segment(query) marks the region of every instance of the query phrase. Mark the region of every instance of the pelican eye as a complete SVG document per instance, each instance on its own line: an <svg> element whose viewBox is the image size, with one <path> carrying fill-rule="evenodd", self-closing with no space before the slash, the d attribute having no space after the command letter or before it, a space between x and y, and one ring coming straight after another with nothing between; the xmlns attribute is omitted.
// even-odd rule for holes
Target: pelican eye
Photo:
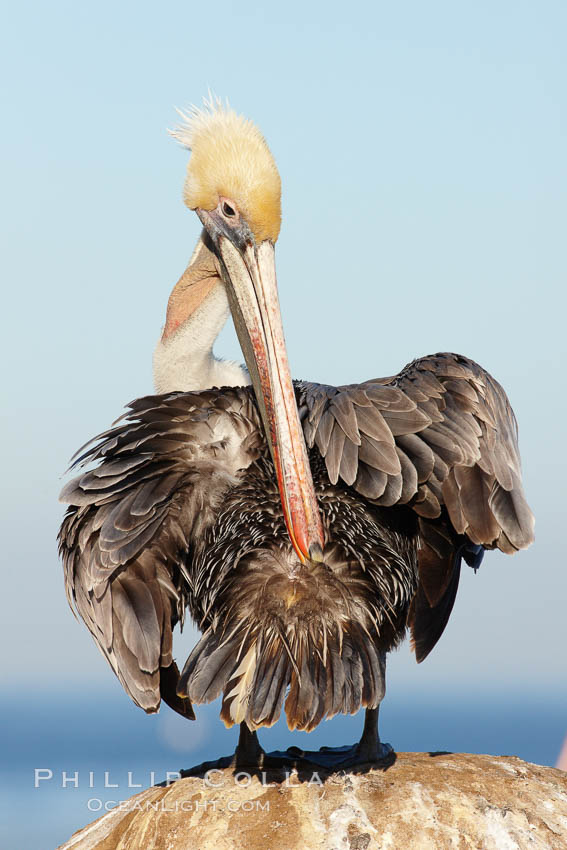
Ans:
<svg viewBox="0 0 567 850"><path fill-rule="evenodd" d="M236 215L236 210L229 204L225 201L222 205L222 211L225 216L230 218L231 217L235 217Z"/></svg>

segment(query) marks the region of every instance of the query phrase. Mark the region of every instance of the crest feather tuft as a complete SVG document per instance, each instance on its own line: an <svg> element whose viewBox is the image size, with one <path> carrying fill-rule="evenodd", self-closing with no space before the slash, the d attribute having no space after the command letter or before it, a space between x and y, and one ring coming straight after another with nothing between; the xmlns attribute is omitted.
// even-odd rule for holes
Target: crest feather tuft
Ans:
<svg viewBox="0 0 567 850"><path fill-rule="evenodd" d="M209 91L208 98L204 98L202 109L193 105L186 110L176 109L182 121L177 128L169 131L172 136L191 152L184 189L184 200L189 208L211 210L216 207L221 196L231 199L238 207L242 216L248 223L257 241L269 240L275 242L278 236L281 222L281 183L276 164L261 132L251 121L235 112L228 103Z"/></svg>

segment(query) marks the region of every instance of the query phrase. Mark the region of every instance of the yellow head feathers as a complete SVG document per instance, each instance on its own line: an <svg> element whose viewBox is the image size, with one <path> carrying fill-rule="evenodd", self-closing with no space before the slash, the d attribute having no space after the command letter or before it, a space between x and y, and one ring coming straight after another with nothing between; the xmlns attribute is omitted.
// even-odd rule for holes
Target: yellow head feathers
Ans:
<svg viewBox="0 0 567 850"><path fill-rule="evenodd" d="M198 208L210 211L217 207L221 196L233 201L248 224L257 242L269 240L275 243L278 237L281 221L281 181L274 159L261 133L253 123L223 104L220 99L211 96L202 109L192 107L187 114L179 111L184 123L170 134L191 151L184 189L184 201L190 209Z"/></svg>

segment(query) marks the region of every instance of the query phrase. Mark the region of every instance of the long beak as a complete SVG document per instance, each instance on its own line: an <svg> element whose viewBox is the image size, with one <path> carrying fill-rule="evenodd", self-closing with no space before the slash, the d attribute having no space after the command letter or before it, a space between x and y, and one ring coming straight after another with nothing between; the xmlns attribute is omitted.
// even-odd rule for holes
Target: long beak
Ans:
<svg viewBox="0 0 567 850"><path fill-rule="evenodd" d="M208 232L215 231L214 240L224 267L223 273L236 329L256 394L276 471L281 500L288 532L294 548L302 563L322 560L324 535L289 368L278 299L274 247L268 240L257 247L249 242L241 242L237 247L229 236L219 232L211 215L199 210L199 214Z"/></svg>

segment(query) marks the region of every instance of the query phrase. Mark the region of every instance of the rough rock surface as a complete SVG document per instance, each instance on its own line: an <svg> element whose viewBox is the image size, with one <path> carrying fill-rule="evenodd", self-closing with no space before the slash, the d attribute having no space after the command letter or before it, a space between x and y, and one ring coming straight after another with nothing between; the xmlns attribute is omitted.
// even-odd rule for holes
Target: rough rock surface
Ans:
<svg viewBox="0 0 567 850"><path fill-rule="evenodd" d="M60 850L230 850L407 850L524 850L551 850L567 848L567 772L526 763L517 758L461 754L398 753L395 763L388 770L370 769L366 772L313 776L309 773L266 786L258 777L236 776L230 768L209 775L209 785L203 776L181 779L167 787L153 787L131 798L122 809L115 809L77 833ZM266 783L275 776L268 773Z"/></svg>

